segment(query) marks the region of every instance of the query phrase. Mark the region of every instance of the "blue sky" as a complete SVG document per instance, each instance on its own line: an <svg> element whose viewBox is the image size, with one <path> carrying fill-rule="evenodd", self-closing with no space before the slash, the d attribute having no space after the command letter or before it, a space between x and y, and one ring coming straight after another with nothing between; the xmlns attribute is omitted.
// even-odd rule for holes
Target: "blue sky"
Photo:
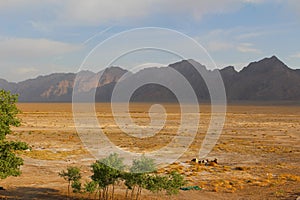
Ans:
<svg viewBox="0 0 300 200"><path fill-rule="evenodd" d="M291 68L300 68L300 2L296 0L216 0L207 1L189 0L184 1L176 0L133 0L113 1L89 0L85 1L73 0L11 0L0 2L0 61L1 77L11 81L19 81L40 75L58 72L77 72L80 68L98 71L105 67L108 63L130 69L139 66L165 65L180 60L180 56L170 53L175 50L185 58L192 58L212 68L207 55L206 50L219 69L232 64L238 71L250 62L259 60L265 57L276 55ZM138 44L146 47L155 46L171 51L144 50L123 56L111 63L112 59L121 55L123 50L131 51ZM158 27L164 29L144 29L119 38L114 36L126 31L144 27ZM201 52L192 46L191 40L197 41L205 49ZM180 34L187 35L190 39L184 37Z"/></svg>

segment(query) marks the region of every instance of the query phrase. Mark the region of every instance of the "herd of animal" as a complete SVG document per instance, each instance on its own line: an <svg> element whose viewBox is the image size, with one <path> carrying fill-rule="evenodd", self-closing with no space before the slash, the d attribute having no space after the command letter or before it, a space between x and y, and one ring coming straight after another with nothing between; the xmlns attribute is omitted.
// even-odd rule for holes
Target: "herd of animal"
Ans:
<svg viewBox="0 0 300 200"><path fill-rule="evenodd" d="M203 164L206 166L216 166L218 164L218 160L216 158L213 160L209 160L207 159L203 160L199 160L196 158L195 158L191 160L192 163Z"/></svg>

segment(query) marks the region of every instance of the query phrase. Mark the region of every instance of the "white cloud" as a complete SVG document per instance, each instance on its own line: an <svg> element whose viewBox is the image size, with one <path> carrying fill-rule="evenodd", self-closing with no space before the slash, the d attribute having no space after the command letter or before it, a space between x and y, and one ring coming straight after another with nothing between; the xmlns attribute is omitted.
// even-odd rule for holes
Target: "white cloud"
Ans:
<svg viewBox="0 0 300 200"><path fill-rule="evenodd" d="M245 0L245 2L250 3L262 3L267 1L265 0Z"/></svg>
<svg viewBox="0 0 300 200"><path fill-rule="evenodd" d="M25 5L26 5L27 2L26 1L18 0L10 0L6 1L2 0L4 1L0 1L0 9L14 9L19 8ZM31 0L28 1L29 4L33 4L35 2Z"/></svg>
<svg viewBox="0 0 300 200"><path fill-rule="evenodd" d="M289 0L283 1L285 0L280 0L280 2L284 2L284 4L288 6L289 10L295 11L295 13L299 15L300 13L300 1L298 0Z"/></svg>
<svg viewBox="0 0 300 200"><path fill-rule="evenodd" d="M253 41L252 39L259 36L267 34L272 34L270 33L278 30L274 30L270 31L269 28L261 28L257 27L253 32L253 28L243 27L233 27L235 28L223 29L216 29L204 34L203 36L198 36L194 38L201 43L205 44L205 45L210 52L216 52L220 51L224 52L228 52L228 50L236 50L242 53L261 53L261 50L254 48Z"/></svg>
<svg viewBox="0 0 300 200"><path fill-rule="evenodd" d="M224 13L231 12L239 9L246 3L251 3L253 4L262 2L259 0L218 0L202 1L188 0L184 1L180 0L124 0L120 1L114 0L91 0L87 1L77 0L42 0L44 1L36 0L11 0L9 1L0 1L0 9L6 12L19 10L23 12L26 8L31 11L35 9L39 10L43 9L46 13L50 10L52 20L53 20L60 24L81 25L102 25L105 23L125 21L126 22L129 20L135 21L143 19L145 17L158 15L156 14L167 15L171 14L177 16L181 14L190 15L197 19L201 19L205 14Z"/></svg>
<svg viewBox="0 0 300 200"><path fill-rule="evenodd" d="M29 77L34 77L40 74L48 74L54 72L58 72L60 69L64 69L65 65L70 63L76 61L77 57L73 58L70 62L68 56L75 54L81 50L81 46L62 42L45 39L21 38L6 38L0 37L0 64L1 74L2 74L0 78L4 78L10 81L18 81L23 80ZM56 60L57 57L61 57L65 60Z"/></svg>
<svg viewBox="0 0 300 200"><path fill-rule="evenodd" d="M34 58L38 59L42 57L45 57L59 55L75 51L81 48L80 47L80 46L62 42L45 39L20 38L1 38L0 41L0 58L6 59L21 58Z"/></svg>
<svg viewBox="0 0 300 200"><path fill-rule="evenodd" d="M124 20L128 19L133 18L137 19L146 15L147 14L147 8L151 7L151 2L147 1L129 0L125 0L121 2L119 1L105 1L91 0L87 1L75 0L65 0L61 5L62 12L58 13L58 18L64 23L74 25L78 24L83 25L96 25L105 23L110 22L115 22L120 20Z"/></svg>
<svg viewBox="0 0 300 200"><path fill-rule="evenodd" d="M300 52L298 52L289 56L291 58L300 58Z"/></svg>
<svg viewBox="0 0 300 200"><path fill-rule="evenodd" d="M254 45L251 43L241 43L237 46L237 50L240 52L245 53L258 53L256 54L262 53L261 50L253 47Z"/></svg>
<svg viewBox="0 0 300 200"><path fill-rule="evenodd" d="M259 32L250 32L241 34L237 36L237 39L241 40L242 39L246 39L259 37L265 35L269 33L266 31L261 31Z"/></svg>
<svg viewBox="0 0 300 200"><path fill-rule="evenodd" d="M26 75L36 73L40 71L36 68L32 67L21 67L19 68L18 68L14 71L17 73L21 75Z"/></svg>
<svg viewBox="0 0 300 200"><path fill-rule="evenodd" d="M45 24L40 22L34 21L30 20L32 21L27 22L31 25L32 28L38 31L47 33L51 32L51 28L49 24Z"/></svg>
<svg viewBox="0 0 300 200"><path fill-rule="evenodd" d="M39 63L33 60L34 61L28 62L13 62L5 60L1 60L0 65L0 69L1 73L0 78L6 79L8 81L19 82L30 78L34 78L40 75L45 75L53 73L66 72L76 72L78 68L73 66L75 65L69 66L68 64L64 64L60 65L52 62Z"/></svg>
<svg viewBox="0 0 300 200"><path fill-rule="evenodd" d="M114 0L108 1L91 0L87 1L75 0L65 0L62 4L63 10L61 13L60 18L65 20L70 23L102 24L108 22L125 21L123 20L134 18L135 21L150 15L161 14L167 15L170 14L188 14L197 19L201 19L204 15L214 13L224 13L237 10L245 4L243 3L260 3L260 0L248 1L250 0L226 0L228 1L218 0L202 1L188 0L184 1L180 0L128 0L118 1Z"/></svg>
<svg viewBox="0 0 300 200"><path fill-rule="evenodd" d="M208 50L213 52L218 51L222 51L226 50L231 49L235 46L234 45L228 42L220 41L212 41L210 42L209 42L207 46Z"/></svg>
<svg viewBox="0 0 300 200"><path fill-rule="evenodd" d="M29 9L38 9L43 8L45 9L50 8L53 6L55 6L59 5L60 1L58 0L42 0L44 1L38 0L3 0L1 1L0 2L0 10L2 10L2 12L9 11L23 10L24 8ZM14 14L16 14L15 12Z"/></svg>
<svg viewBox="0 0 300 200"><path fill-rule="evenodd" d="M212 30L208 33L206 37L214 38L227 37L232 37L235 39L242 40L256 38L258 37L276 33L278 33L282 32L282 29L275 27L270 26L268 27L248 27L238 26L240 27L236 27L225 29L216 29Z"/></svg>
<svg viewBox="0 0 300 200"><path fill-rule="evenodd" d="M211 14L232 12L237 10L247 4L275 3L281 5L290 11L294 11L296 13L300 13L300 2L297 0L278 0L274 1L268 0L218 0L202 1L188 0L184 1L180 0L124 0L120 1L114 0L90 0L86 1L78 0L25 0L4 0L0 2L0 10L3 12L8 12L15 14L18 12L25 12L38 13L47 13L47 19L45 23L47 25L50 21L54 24L73 25L102 25L106 23L136 21L141 20L146 17L158 15L159 14L163 16L166 15L178 16L181 14L193 16L196 19L201 19L204 15ZM34 19L40 19L37 15ZM43 25L38 25L39 27Z"/></svg>

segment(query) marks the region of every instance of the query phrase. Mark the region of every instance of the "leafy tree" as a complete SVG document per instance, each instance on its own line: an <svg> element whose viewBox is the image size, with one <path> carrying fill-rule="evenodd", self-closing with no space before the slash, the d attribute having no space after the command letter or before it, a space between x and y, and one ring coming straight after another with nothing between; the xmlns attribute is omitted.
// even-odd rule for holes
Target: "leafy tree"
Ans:
<svg viewBox="0 0 300 200"><path fill-rule="evenodd" d="M156 169L155 164L153 159L145 157L145 155L143 155L138 159L134 159L133 162L131 169L130 167L130 172L133 173L150 173L155 171Z"/></svg>
<svg viewBox="0 0 300 200"><path fill-rule="evenodd" d="M20 167L23 163L23 159L19 157L16 156L15 151L18 150L24 150L28 149L28 147L26 143L22 142L17 142L0 140L0 178L3 179L7 178L9 176L18 176L21 174Z"/></svg>
<svg viewBox="0 0 300 200"><path fill-rule="evenodd" d="M78 192L78 188L80 192L81 185L79 181L81 178L80 169L77 167L68 167L66 172L64 170L59 173L59 176L63 178L67 181L68 181L68 198L70 195L70 186L72 186L73 190L73 191Z"/></svg>
<svg viewBox="0 0 300 200"><path fill-rule="evenodd" d="M23 159L15 155L16 151L20 150L24 150L28 149L28 145L23 142L7 141L5 136L11 133L11 125L16 127L20 125L20 119L16 116L20 112L16 106L18 95L13 95L8 91L0 90L0 178L3 179L7 178L9 176L18 176L21 174L20 167L23 163Z"/></svg>
<svg viewBox="0 0 300 200"><path fill-rule="evenodd" d="M96 191L97 187L97 183L94 181L88 181L90 182L86 182L84 185L84 186L85 193L86 191L89 195L88 199L89 198L90 200L91 195Z"/></svg>
<svg viewBox="0 0 300 200"><path fill-rule="evenodd" d="M129 198L128 197L128 191L131 190L132 190L132 193L131 193L133 197L133 188L134 188L136 184L135 177L133 173L124 172L122 175L122 178L125 182L124 183L126 187L126 190L125 199Z"/></svg>
<svg viewBox="0 0 300 200"><path fill-rule="evenodd" d="M166 176L154 174L155 175L149 175L147 178L147 184L146 189L154 193L156 193L160 192L166 188L167 180L168 182L168 177Z"/></svg>
<svg viewBox="0 0 300 200"><path fill-rule="evenodd" d="M136 195L136 199L139 199L142 193L142 188L147 188L148 180L148 173L154 172L156 170L154 160L146 157L142 154L141 158L133 160L133 163L130 169L130 173L125 175L125 185L127 186L127 190L129 189L133 190L131 192L131 199L133 199L135 190L137 187ZM127 195L128 191L127 193L126 191L126 197Z"/></svg>
<svg viewBox="0 0 300 200"><path fill-rule="evenodd" d="M146 188L148 190L154 193L156 193L160 192L164 190L169 195L178 194L180 188L186 184L184 177L176 172L171 172L170 174L162 175L155 174L151 175L148 175L146 183L147 183Z"/></svg>
<svg viewBox="0 0 300 200"><path fill-rule="evenodd" d="M184 177L177 172L173 171L168 176L166 181L164 185L164 189L165 189L168 195L178 194L179 193L179 189L185 185L186 184L186 180L185 182Z"/></svg>
<svg viewBox="0 0 300 200"><path fill-rule="evenodd" d="M73 189L73 193L81 193L82 191L82 185L80 181L78 180L74 181L73 181L71 185L72 189Z"/></svg>
<svg viewBox="0 0 300 200"><path fill-rule="evenodd" d="M0 90L0 140L4 140L6 135L11 133L11 132L10 126L16 126L14 127L20 126L20 120L21 119L17 118L17 114L20 112L16 105L18 97L18 95L12 94L8 91L2 90Z"/></svg>
<svg viewBox="0 0 300 200"><path fill-rule="evenodd" d="M146 157L144 155L139 159L134 160L131 168L130 169L130 173L125 176L125 184L127 188L132 190L131 199L134 199L134 191L137 186L137 192L136 190L135 198L138 199L141 197L142 190L143 188L155 193L165 190L168 195L177 194L179 190L185 183L184 177L176 172L172 172L166 175L160 175L156 174L156 170L154 160ZM126 193L126 199L127 197L127 191Z"/></svg>
<svg viewBox="0 0 300 200"><path fill-rule="evenodd" d="M124 170L125 166L123 163L123 159L121 159L116 153L112 153L114 154L111 154L107 157L103 159L96 161L92 166L91 165L93 174L91 177L93 181L97 182L98 185L101 190L102 188L102 196L104 199L108 199L109 195L108 190L109 192L109 186L112 185L112 199L114 199L114 190L115 184L121 177L122 171ZM99 197L101 194L101 192L99 192Z"/></svg>

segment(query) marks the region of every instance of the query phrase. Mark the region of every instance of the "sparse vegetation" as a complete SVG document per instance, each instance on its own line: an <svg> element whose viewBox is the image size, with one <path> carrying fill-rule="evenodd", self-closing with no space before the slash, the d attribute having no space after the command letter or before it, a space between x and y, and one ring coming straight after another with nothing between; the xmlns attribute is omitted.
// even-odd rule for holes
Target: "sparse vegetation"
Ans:
<svg viewBox="0 0 300 200"><path fill-rule="evenodd" d="M169 195L178 194L180 188L186 184L184 177L176 172L164 175L160 174L157 174L155 167L154 160L147 158L143 156L139 159L135 159L129 171L123 171L127 168L123 163L123 159L119 157L117 153L114 153L103 159L97 161L91 165L92 172L91 181L85 182L83 189L80 181L81 177L79 168L75 167L68 167L66 171L59 172L59 176L63 177L68 183L68 197L70 194L70 187L72 187L74 193L88 193L88 199L95 193L95 197L98 196L98 199L106 200L115 198L115 186L117 182L122 182L127 187L125 195L125 199L137 200L142 198L142 189L148 190L154 193L160 192L164 190ZM129 190L131 190L131 194L129 196Z"/></svg>

